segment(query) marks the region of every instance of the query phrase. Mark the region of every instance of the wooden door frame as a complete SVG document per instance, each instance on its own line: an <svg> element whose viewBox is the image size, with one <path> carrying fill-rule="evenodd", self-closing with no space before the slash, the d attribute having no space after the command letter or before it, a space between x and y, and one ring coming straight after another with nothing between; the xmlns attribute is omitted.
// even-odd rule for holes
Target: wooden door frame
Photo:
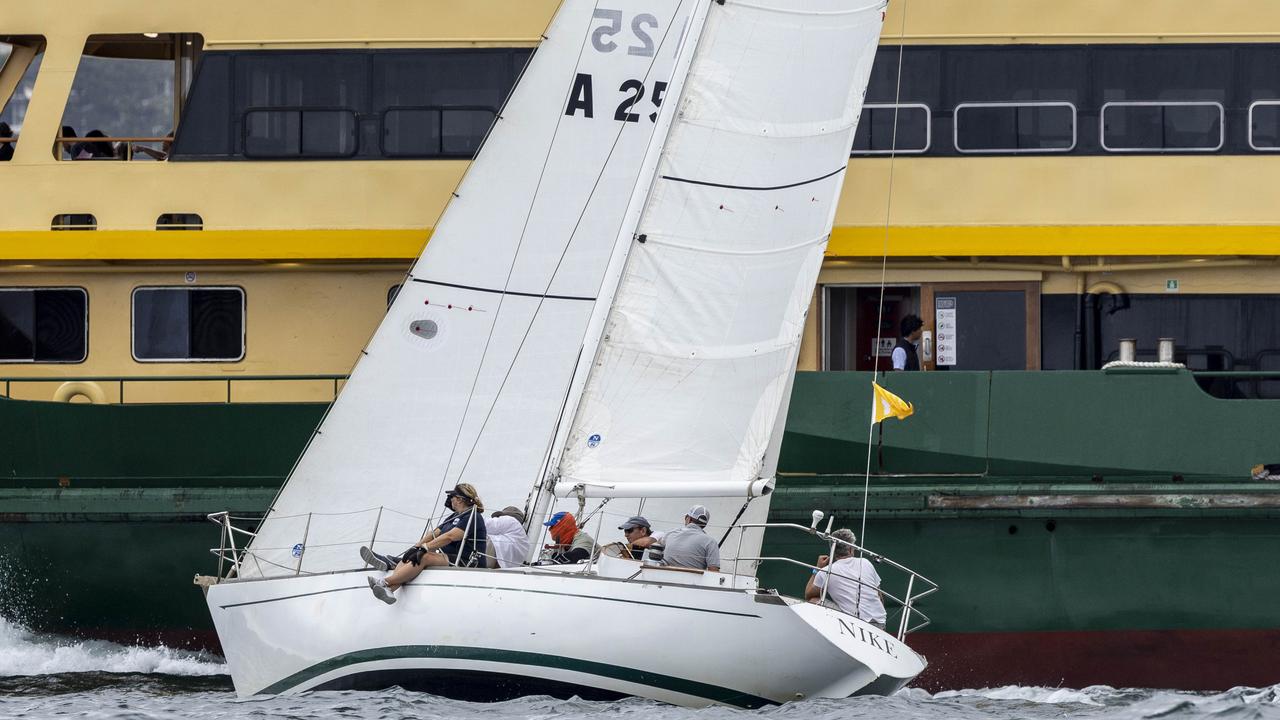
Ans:
<svg viewBox="0 0 1280 720"><path fill-rule="evenodd" d="M1041 370L1041 315L1040 308L1041 282L1037 281L1023 282L958 282L920 283L922 318L925 324L925 329L933 333L935 345L934 359L922 364L928 370L936 370L936 334L935 299L937 295L954 292L977 291L1023 291L1025 300L1026 370Z"/></svg>

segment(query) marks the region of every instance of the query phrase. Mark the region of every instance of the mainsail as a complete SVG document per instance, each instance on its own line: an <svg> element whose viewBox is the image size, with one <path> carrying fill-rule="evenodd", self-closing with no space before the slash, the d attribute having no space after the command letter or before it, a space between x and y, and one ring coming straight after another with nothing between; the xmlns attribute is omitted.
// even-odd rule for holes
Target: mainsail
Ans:
<svg viewBox="0 0 1280 720"><path fill-rule="evenodd" d="M462 480L477 485L489 506L520 505L545 468L592 312L650 140L694 0L616 0L606 9L589 0L565 0L433 234L346 384L261 524L240 575L261 576L351 568L357 546L376 539L383 549L399 549L418 538L429 516L437 515L443 490Z"/></svg>
<svg viewBox="0 0 1280 720"><path fill-rule="evenodd" d="M628 247L629 256L563 450L555 494L609 497L706 496L714 520L728 525L747 497L764 491L761 481L771 479L803 327L831 227L882 21L884 3L879 0L851 10L836 0L749 0L715 5L707 17L645 209ZM680 516L687 500L650 503L645 512ZM763 519L768 498L753 503L744 519Z"/></svg>

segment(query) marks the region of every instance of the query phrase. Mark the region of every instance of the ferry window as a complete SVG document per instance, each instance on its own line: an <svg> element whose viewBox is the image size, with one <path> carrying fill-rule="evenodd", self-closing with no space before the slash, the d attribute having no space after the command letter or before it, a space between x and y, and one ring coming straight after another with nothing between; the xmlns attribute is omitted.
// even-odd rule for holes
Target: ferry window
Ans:
<svg viewBox="0 0 1280 720"><path fill-rule="evenodd" d="M921 104L865 104L863 109L855 135L852 155L886 154L893 152L908 154L926 153L931 144L931 114L928 106ZM896 137L894 132L895 116L897 120Z"/></svg>
<svg viewBox="0 0 1280 720"><path fill-rule="evenodd" d="M1103 105L1101 111L1101 141L1103 149L1113 152L1153 150L1176 151L1216 151L1224 145L1224 107L1217 102L1112 102Z"/></svg>
<svg viewBox="0 0 1280 720"><path fill-rule="evenodd" d="M358 146L357 134L358 124L356 113L347 109L332 109L283 108L279 109L256 109L245 112L242 128L244 133L243 147L247 158L325 158L348 157L354 155Z"/></svg>
<svg viewBox="0 0 1280 720"><path fill-rule="evenodd" d="M133 295L133 357L139 361L173 362L196 361L240 361L245 354L245 293L239 288L189 287L151 287L135 289Z"/></svg>
<svg viewBox="0 0 1280 720"><path fill-rule="evenodd" d="M36 36L0 36L0 162L11 160L16 149L18 137L21 131L44 49L44 38Z"/></svg>
<svg viewBox="0 0 1280 720"><path fill-rule="evenodd" d="M1259 100L1250 105L1248 115L1249 136L1248 143L1253 150L1272 151L1280 150L1280 100Z"/></svg>
<svg viewBox="0 0 1280 720"><path fill-rule="evenodd" d="M1248 45L1238 49L1236 58L1241 92L1241 104L1248 107L1247 113L1246 142L1249 148L1259 151L1280 151L1280 46L1269 44L1256 46Z"/></svg>
<svg viewBox="0 0 1280 720"><path fill-rule="evenodd" d="M955 49L946 54L949 69L950 97L957 102L953 120L953 142L957 152L1017 153L1040 152L1065 152L1074 149L1077 134L1076 111L1086 87L1087 54L1081 49L996 47L980 49Z"/></svg>
<svg viewBox="0 0 1280 720"><path fill-rule="evenodd" d="M156 223L156 229L164 231L183 230L203 230L203 222L202 218L199 214L191 213L166 213L159 216Z"/></svg>
<svg viewBox="0 0 1280 720"><path fill-rule="evenodd" d="M1029 103L963 103L957 106L954 113L954 144L957 151L964 153L981 152L1000 153L1067 152L1076 146L1076 111L1072 104L1064 102L1033 102Z"/></svg>
<svg viewBox="0 0 1280 720"><path fill-rule="evenodd" d="M86 213L66 213L54 216L51 222L51 230L58 231L84 231L97 229L97 221L94 215Z"/></svg>
<svg viewBox="0 0 1280 720"><path fill-rule="evenodd" d="M78 363L86 360L88 334L87 293L83 288L0 288L0 362Z"/></svg>
<svg viewBox="0 0 1280 720"><path fill-rule="evenodd" d="M1225 138L1223 124L1227 92L1232 84L1232 49L1222 47L1126 47L1114 48L1094 48L1096 78L1101 104L1101 146L1108 151L1212 151L1221 147Z"/></svg>
<svg viewBox="0 0 1280 720"><path fill-rule="evenodd" d="M372 56L372 89L374 110L383 112L382 145L384 154L391 156L470 156L474 154L502 104L524 59L506 50L463 53L436 53L423 54L389 53Z"/></svg>
<svg viewBox="0 0 1280 720"><path fill-rule="evenodd" d="M176 122L175 108L180 108L187 89L194 61L201 48L202 41L198 35L179 33L141 33L90 36L83 51L62 119L62 128L55 145L55 155L61 160L165 160L168 156Z"/></svg>
<svg viewBox="0 0 1280 720"><path fill-rule="evenodd" d="M174 144L174 159L203 159L244 157L254 159L472 157L487 132L531 51L521 49L460 49L452 50L339 51L243 51L206 54L199 69L185 118Z"/></svg>

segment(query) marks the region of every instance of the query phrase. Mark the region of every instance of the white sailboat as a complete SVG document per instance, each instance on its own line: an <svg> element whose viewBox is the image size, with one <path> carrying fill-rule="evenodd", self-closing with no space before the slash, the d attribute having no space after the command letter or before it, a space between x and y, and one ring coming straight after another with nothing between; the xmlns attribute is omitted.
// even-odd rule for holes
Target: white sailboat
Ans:
<svg viewBox="0 0 1280 720"><path fill-rule="evenodd" d="M760 706L799 698L894 692L922 671L926 662L904 642L930 584L909 571L896 628L890 633L834 609L760 589L755 576L764 523L804 319L831 225L883 18L884 0L613 0L566 0L375 336L255 534L238 530L222 515L227 576L206 582L206 597L238 692L243 695L399 685L470 699L499 699L529 693L610 697L637 695L684 705ZM707 506L727 557L720 572L680 570L603 554L579 565L427 569L387 606L371 598L358 546L396 552L417 540L449 487L473 483L491 507L524 502L533 531L554 511L596 503L594 533L638 511L673 528L693 501ZM815 523L806 531L833 542Z"/></svg>

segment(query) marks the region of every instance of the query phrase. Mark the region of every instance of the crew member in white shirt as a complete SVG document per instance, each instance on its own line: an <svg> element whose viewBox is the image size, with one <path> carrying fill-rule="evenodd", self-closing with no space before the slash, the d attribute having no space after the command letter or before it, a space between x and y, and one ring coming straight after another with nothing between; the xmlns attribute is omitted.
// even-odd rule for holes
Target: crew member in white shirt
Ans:
<svg viewBox="0 0 1280 720"><path fill-rule="evenodd" d="M515 506L508 506L499 511L495 511L486 523L488 532L489 554L486 565L491 568L519 567L526 561L530 546L530 541L524 527L525 513Z"/></svg>
<svg viewBox="0 0 1280 720"><path fill-rule="evenodd" d="M832 533L833 537L844 542L835 545L835 559L827 569L829 559L827 555L820 555L816 564L820 570L815 570L805 589L805 599L811 602L821 602L823 586L827 587L826 600L828 605L882 629L885 627L886 613L879 587L881 580L870 560L853 556L853 547L856 543L856 537L851 530L842 528Z"/></svg>

